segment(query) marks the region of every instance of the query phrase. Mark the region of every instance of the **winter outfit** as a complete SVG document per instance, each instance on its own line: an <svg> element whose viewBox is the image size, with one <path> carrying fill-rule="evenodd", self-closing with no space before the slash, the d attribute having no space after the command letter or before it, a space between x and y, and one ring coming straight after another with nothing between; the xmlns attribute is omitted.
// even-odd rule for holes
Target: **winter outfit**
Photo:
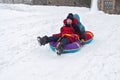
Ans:
<svg viewBox="0 0 120 80"><path fill-rule="evenodd" d="M40 44L40 45L44 45L50 42L59 42L57 48L55 48L59 51L58 54L59 56L61 54L63 49L65 45L73 42L80 39L78 38L80 37L81 39L85 37L80 36L82 34L82 33L79 28L77 24L78 24L78 23L77 19L72 16L74 15L70 13L64 21L63 20L64 26L60 29L60 33L56 34L52 34L54 35L50 37L45 36L41 38L42 37L39 37L37 38ZM67 18L68 19L72 20L72 24L68 24L67 22Z"/></svg>
<svg viewBox="0 0 120 80"><path fill-rule="evenodd" d="M80 21L80 18L78 14L74 14L74 16L71 12L68 16L70 15L70 17L73 16L73 20L72 18L73 22L72 27L74 29L75 33L79 35L80 40L83 39L85 39L85 34L84 36L85 30L85 28ZM65 25L67 20L67 19L65 19L64 22Z"/></svg>
<svg viewBox="0 0 120 80"><path fill-rule="evenodd" d="M80 35L80 39L84 39L85 41L85 27L80 21L80 16L78 14L74 14L74 18L77 19L78 22L77 23L74 27L76 28L75 31Z"/></svg>

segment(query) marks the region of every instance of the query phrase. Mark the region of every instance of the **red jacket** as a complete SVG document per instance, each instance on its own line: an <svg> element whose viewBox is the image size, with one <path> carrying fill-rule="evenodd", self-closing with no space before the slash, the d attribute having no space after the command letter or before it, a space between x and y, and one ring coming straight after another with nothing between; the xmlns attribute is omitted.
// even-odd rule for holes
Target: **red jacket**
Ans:
<svg viewBox="0 0 120 80"><path fill-rule="evenodd" d="M79 39L79 35L75 34L75 33L72 27L67 26L63 26L61 29L59 34L53 34L53 36L58 36L68 38L71 42L75 42L74 41ZM64 21L64 24L66 24L66 18Z"/></svg>

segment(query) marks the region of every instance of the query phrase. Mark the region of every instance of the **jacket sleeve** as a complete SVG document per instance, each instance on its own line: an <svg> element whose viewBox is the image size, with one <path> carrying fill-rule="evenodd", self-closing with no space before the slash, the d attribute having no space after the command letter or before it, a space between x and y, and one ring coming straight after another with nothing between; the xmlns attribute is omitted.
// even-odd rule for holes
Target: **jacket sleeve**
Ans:
<svg viewBox="0 0 120 80"><path fill-rule="evenodd" d="M61 34L59 33L57 34L53 34L53 36L61 36Z"/></svg>

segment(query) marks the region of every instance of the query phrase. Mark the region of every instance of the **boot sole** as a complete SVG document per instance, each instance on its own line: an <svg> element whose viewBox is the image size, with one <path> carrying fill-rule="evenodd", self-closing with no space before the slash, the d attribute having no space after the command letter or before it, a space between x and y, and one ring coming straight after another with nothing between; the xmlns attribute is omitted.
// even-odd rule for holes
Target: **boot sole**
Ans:
<svg viewBox="0 0 120 80"><path fill-rule="evenodd" d="M61 55L63 53L61 52L57 49L55 49L55 51L57 55Z"/></svg>
<svg viewBox="0 0 120 80"><path fill-rule="evenodd" d="M37 37L38 44L41 46L40 40L41 42L40 37Z"/></svg>

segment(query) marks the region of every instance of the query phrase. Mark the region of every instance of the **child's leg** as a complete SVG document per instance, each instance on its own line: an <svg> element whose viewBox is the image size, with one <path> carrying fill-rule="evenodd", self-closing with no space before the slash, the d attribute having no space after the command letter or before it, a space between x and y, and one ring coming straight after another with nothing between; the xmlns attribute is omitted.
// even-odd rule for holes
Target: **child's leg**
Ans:
<svg viewBox="0 0 120 80"><path fill-rule="evenodd" d="M40 46L43 45L44 45L50 42L55 42L61 37L55 36L50 36L52 37L44 36L41 38L42 37L37 37L38 43L39 41Z"/></svg>
<svg viewBox="0 0 120 80"><path fill-rule="evenodd" d="M50 38L49 36L47 42L54 42L59 41L57 40L61 37L57 36L51 36Z"/></svg>
<svg viewBox="0 0 120 80"><path fill-rule="evenodd" d="M59 54L60 56L63 50L64 46L70 43L70 40L67 38L62 38L60 42L58 44L56 48L58 56Z"/></svg>
<svg viewBox="0 0 120 80"><path fill-rule="evenodd" d="M63 38L60 42L62 47L63 47L71 42L70 41L68 38Z"/></svg>

